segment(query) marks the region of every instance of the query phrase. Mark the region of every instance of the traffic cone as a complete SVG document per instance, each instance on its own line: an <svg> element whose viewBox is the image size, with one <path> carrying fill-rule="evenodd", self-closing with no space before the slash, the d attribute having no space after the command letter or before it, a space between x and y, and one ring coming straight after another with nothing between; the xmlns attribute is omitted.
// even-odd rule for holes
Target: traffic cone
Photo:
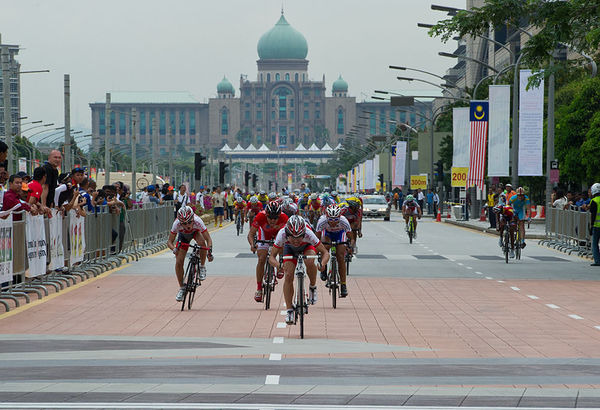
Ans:
<svg viewBox="0 0 600 410"><path fill-rule="evenodd" d="M485 208L482 208L480 216L480 221L486 221Z"/></svg>
<svg viewBox="0 0 600 410"><path fill-rule="evenodd" d="M436 222L441 222L441 211L438 207L437 217L436 218Z"/></svg>
<svg viewBox="0 0 600 410"><path fill-rule="evenodd" d="M544 218L546 217L545 214L545 206L542 206L541 209L540 215L541 214L540 218Z"/></svg>

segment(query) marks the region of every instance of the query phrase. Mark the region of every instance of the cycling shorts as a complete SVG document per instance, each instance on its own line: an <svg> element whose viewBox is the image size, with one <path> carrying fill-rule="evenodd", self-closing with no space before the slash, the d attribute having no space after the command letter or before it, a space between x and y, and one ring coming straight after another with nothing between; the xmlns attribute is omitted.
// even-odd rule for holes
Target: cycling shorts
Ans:
<svg viewBox="0 0 600 410"><path fill-rule="evenodd" d="M192 233L178 233L176 245L176 247L187 250L189 248L191 240L200 232L194 232Z"/></svg>
<svg viewBox="0 0 600 410"><path fill-rule="evenodd" d="M346 232L342 230L343 231L339 231L335 232L323 230L322 232L321 230L321 237L325 237L330 239L331 242L345 242L346 240Z"/></svg>

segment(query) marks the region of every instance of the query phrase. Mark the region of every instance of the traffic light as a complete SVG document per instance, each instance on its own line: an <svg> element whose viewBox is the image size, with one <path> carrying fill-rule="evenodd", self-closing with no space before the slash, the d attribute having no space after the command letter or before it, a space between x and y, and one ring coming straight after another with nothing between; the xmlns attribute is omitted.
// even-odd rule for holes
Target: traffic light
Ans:
<svg viewBox="0 0 600 410"><path fill-rule="evenodd" d="M436 164L436 169L437 177L439 181L443 181L444 177L443 161L442 160L438 160Z"/></svg>
<svg viewBox="0 0 600 410"><path fill-rule="evenodd" d="M200 180L202 169L202 168L206 166L204 162L205 159L208 159L200 153L195 153L194 162L194 166L195 178L196 180Z"/></svg>
<svg viewBox="0 0 600 410"><path fill-rule="evenodd" d="M384 189L384 174L382 173L378 175L378 179L380 184L380 190L383 191Z"/></svg>
<svg viewBox="0 0 600 410"><path fill-rule="evenodd" d="M272 187L273 181L269 180L268 183L268 190L271 191L272 189Z"/></svg>
<svg viewBox="0 0 600 410"><path fill-rule="evenodd" d="M219 184L221 184L221 185L225 183L225 175L227 171L229 164L227 164L223 161L219 161Z"/></svg>
<svg viewBox="0 0 600 410"><path fill-rule="evenodd" d="M257 183L257 175L253 173L252 176L252 188L255 189L256 189Z"/></svg>
<svg viewBox="0 0 600 410"><path fill-rule="evenodd" d="M250 176L251 174L250 172L246 170L244 174L244 185L247 189L249 185Z"/></svg>

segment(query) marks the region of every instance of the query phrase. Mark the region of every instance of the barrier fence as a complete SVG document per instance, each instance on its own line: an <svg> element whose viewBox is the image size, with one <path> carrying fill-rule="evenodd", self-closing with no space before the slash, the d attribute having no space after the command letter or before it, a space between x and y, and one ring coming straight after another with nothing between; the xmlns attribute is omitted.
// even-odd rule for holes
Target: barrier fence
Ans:
<svg viewBox="0 0 600 410"><path fill-rule="evenodd" d="M54 217L62 218L62 239L51 230L49 218L43 217L43 227L45 243L38 252L46 257L45 273L35 277L31 274L33 269L28 254L36 242L27 237L26 215L21 212L22 220L12 222L12 237L8 235L10 223L4 222L0 243L0 259L3 269L12 261L12 280L0 284L0 304L4 305L6 311L10 310L10 300L18 307L22 299L29 303L31 294L36 294L38 299L49 294L48 287L58 291L120 265L124 261L134 260L164 248L174 217L174 206L171 201L159 206L152 204L137 205L123 214L111 213L106 206L99 207L98 212L90 213L84 218L71 221L76 217L73 212L64 217L59 215ZM59 246L52 246L60 240L62 247L62 253L56 251ZM38 241L37 245L41 245L43 241Z"/></svg>
<svg viewBox="0 0 600 410"><path fill-rule="evenodd" d="M579 210L576 206L569 209L559 209L548 206L546 213L546 238L538 242L564 252L571 254L575 252L580 256L588 257L592 257L591 242L591 237L589 230L591 219L590 213L585 211Z"/></svg>

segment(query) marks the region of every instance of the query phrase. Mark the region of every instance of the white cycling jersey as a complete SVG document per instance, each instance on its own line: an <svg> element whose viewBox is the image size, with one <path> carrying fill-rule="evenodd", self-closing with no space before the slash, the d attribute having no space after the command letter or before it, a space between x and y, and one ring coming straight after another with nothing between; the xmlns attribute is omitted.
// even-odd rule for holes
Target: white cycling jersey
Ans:
<svg viewBox="0 0 600 410"><path fill-rule="evenodd" d="M351 232L352 228L349 222L345 216L341 216L338 222L334 227L330 224L326 215L322 215L319 219L317 223L316 230L318 232L324 231L331 232L338 232L342 231L347 232Z"/></svg>
<svg viewBox="0 0 600 410"><path fill-rule="evenodd" d="M175 219L172 226L171 231L172 234L179 234L177 233L186 234L192 234L196 232L200 232L201 233L207 230L207 229L202 219L198 215L194 215L194 223L190 225L182 225L179 220L180 219Z"/></svg>

